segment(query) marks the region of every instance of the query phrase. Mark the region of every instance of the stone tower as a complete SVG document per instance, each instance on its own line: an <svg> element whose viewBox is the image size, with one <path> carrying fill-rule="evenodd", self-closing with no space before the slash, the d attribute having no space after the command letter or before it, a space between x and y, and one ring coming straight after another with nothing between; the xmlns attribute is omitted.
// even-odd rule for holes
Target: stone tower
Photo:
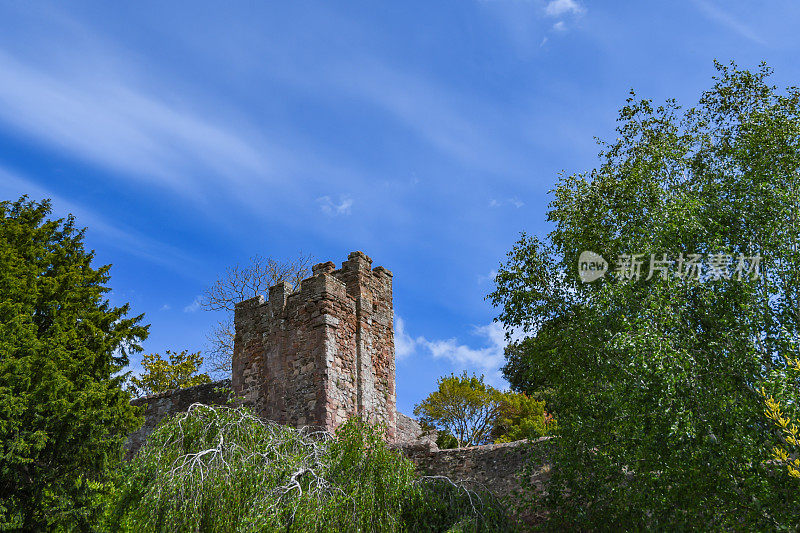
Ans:
<svg viewBox="0 0 800 533"><path fill-rule="evenodd" d="M387 425L389 441L396 439L395 360L393 326L392 273L382 267L371 268L371 259L361 252L353 252L337 271L332 261L314 266L312 276L302 281L298 290L293 291L291 285L284 282L270 288L267 300L261 295L237 304L235 311L235 332L232 381L233 391L261 417L292 426L320 426L332 431L351 416L360 416L370 421Z"/></svg>

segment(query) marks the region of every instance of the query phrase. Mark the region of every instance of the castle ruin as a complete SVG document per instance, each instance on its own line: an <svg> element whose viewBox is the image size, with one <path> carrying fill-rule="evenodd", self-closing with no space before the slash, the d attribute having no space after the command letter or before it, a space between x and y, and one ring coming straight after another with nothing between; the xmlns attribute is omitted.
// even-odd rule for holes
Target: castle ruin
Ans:
<svg viewBox="0 0 800 533"><path fill-rule="evenodd" d="M260 295L236 305L232 384L233 391L262 418L297 427L318 426L331 431L353 416L386 425L389 441L394 441L396 430L395 361L393 326L392 273L383 267L372 268L372 260L361 252L352 252L338 270L331 261L314 266L312 276L302 281L299 288L294 291L290 284L282 282L270 288L267 299Z"/></svg>
<svg viewBox="0 0 800 533"><path fill-rule="evenodd" d="M438 451L433 435L424 432L416 420L396 411L392 284L392 273L381 266L373 269L371 259L361 252L352 252L338 270L332 262L315 265L312 276L302 281L295 291L287 282L270 287L268 297L257 296L235 306L235 337L231 379L168 391L132 400L132 405L143 407L144 425L128 437L126 456L131 458L163 420L185 411L195 402L211 405L225 405L233 397L249 407L262 418L297 427L318 426L331 432L350 417L356 416L386 425L388 442L412 460L420 474L442 476L477 484L502 497L511 496L519 487L530 448L522 442ZM549 476L549 466L543 462L535 471L525 474L533 485L542 488Z"/></svg>

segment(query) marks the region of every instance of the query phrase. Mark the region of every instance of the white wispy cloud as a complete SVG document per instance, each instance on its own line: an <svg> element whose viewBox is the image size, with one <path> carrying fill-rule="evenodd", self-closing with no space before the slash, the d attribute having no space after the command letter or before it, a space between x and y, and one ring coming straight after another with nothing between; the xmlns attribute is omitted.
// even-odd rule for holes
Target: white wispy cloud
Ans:
<svg viewBox="0 0 800 533"><path fill-rule="evenodd" d="M270 166L264 158L265 147L255 145L242 134L246 125L217 122L206 113L200 116L194 109L210 107L201 102L185 105L160 96L159 92L130 81L136 75L123 71L91 72L92 66L74 57L63 59L58 66L38 64L30 60L22 61L4 52L0 53L0 120L27 136L68 154L138 179L170 187L188 195L194 194L199 182L210 174L236 182L244 175L264 174Z"/></svg>
<svg viewBox="0 0 800 533"><path fill-rule="evenodd" d="M511 197L513 198L501 199L494 198L489 200L488 206L491 208L497 208L501 207L505 205L509 205L518 208L524 207L525 203L516 197Z"/></svg>
<svg viewBox="0 0 800 533"><path fill-rule="evenodd" d="M171 309L171 306L168 304L166 303L161 306L160 311L167 311Z"/></svg>
<svg viewBox="0 0 800 533"><path fill-rule="evenodd" d="M494 281L498 274L497 270L491 270L485 275L478 275L478 283L481 284L488 282L494 282Z"/></svg>
<svg viewBox="0 0 800 533"><path fill-rule="evenodd" d="M201 306L202 296L198 294L191 303L184 307L183 311L187 313L191 313L195 312L199 310Z"/></svg>
<svg viewBox="0 0 800 533"><path fill-rule="evenodd" d="M711 2L704 0L695 0L695 3L707 17L725 26L734 32L747 39L757 44L765 44L764 40L751 28L730 14Z"/></svg>
<svg viewBox="0 0 800 533"><path fill-rule="evenodd" d="M548 16L557 17L567 14L579 14L583 13L584 9L579 3L574 0L551 0L545 7L545 12Z"/></svg>
<svg viewBox="0 0 800 533"><path fill-rule="evenodd" d="M366 104L376 106L407 127L432 146L449 157L466 165L508 174L519 170L520 155L510 146L514 144L511 140L499 141L496 136L488 133L499 130L497 119L500 110L494 109L484 101L470 97L451 87L446 86L419 74L397 67L376 59L365 59L358 62L342 63L324 71L323 75L331 87L360 99Z"/></svg>
<svg viewBox="0 0 800 533"><path fill-rule="evenodd" d="M352 206L354 202L350 196L346 195L340 195L338 203L334 201L331 197L326 195L316 199L322 212L328 215L350 215Z"/></svg>
<svg viewBox="0 0 800 533"><path fill-rule="evenodd" d="M565 21L558 21L552 27L554 31L566 31L566 26L564 22Z"/></svg>
<svg viewBox="0 0 800 533"><path fill-rule="evenodd" d="M414 353L417 344L417 340L411 337L405 330L405 321L400 317L396 317L394 322L395 342L395 354L397 358L401 360L406 358Z"/></svg>
<svg viewBox="0 0 800 533"><path fill-rule="evenodd" d="M473 333L480 341L479 346L475 347L460 342L455 338L429 340L422 336L416 337L411 336L406 330L404 321L399 317L395 318L395 349L397 358L402 360L416 353L421 352L437 359L446 359L457 367L484 374L488 382L498 386L504 384L500 369L504 362L504 351L507 344L505 337L505 331L500 323L493 322L487 325L473 327ZM520 339L515 336L514 340Z"/></svg>

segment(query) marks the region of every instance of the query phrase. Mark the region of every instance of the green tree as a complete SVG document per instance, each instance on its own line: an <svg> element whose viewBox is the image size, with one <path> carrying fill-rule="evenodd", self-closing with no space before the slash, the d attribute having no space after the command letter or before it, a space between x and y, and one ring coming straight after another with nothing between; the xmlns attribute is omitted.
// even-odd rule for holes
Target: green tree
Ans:
<svg viewBox="0 0 800 533"><path fill-rule="evenodd" d="M545 240L523 234L500 269L491 299L500 309L499 319L510 328L525 331L530 339L507 351L506 375L516 390L535 392L540 388L550 389L548 403L558 421L560 438L552 441L553 474L548 499L553 527L586 527L614 523L627 528L770 530L797 526L798 484L770 460L777 433L765 414L761 388L788 406L797 406L796 387L785 387L786 356L798 336L800 195L800 89L781 92L766 83L771 71L765 66L755 72L717 64L718 76L695 108L682 111L673 100L659 107L632 94L620 113L617 140L602 147L599 167L589 173L561 177L547 216L554 228ZM623 268L594 283L579 282L578 255L588 249L621 266L635 254L644 263L640 279L628 279ZM697 280L687 273L685 261L692 254L721 254L718 259L731 262L723 276L705 271ZM760 258L760 276L733 274L739 258L748 269ZM664 252L675 262L647 279L650 262L664 259Z"/></svg>
<svg viewBox="0 0 800 533"><path fill-rule="evenodd" d="M488 441L500 406L499 391L484 383L484 376L468 375L466 371L460 377L453 374L440 378L437 383L438 388L414 408L414 412L424 426L447 432L455 438L459 447L482 444Z"/></svg>
<svg viewBox="0 0 800 533"><path fill-rule="evenodd" d="M15 202L0 202L0 529L47 530L85 528L92 522L95 498L112 466L120 460L124 440L141 423L130 403L130 395L120 387L124 378L118 374L128 362L129 351L140 349L138 343L147 336L147 326L140 325L142 315L128 319L129 305L114 307L105 298L110 266L92 267L94 253L84 250L84 229L76 229L74 218L50 220L51 205L48 199L38 203L23 197Z"/></svg>
<svg viewBox="0 0 800 533"><path fill-rule="evenodd" d="M207 373L198 373L203 361L200 352L190 353L186 350L179 352L167 351L168 362L159 353L144 354L142 361L143 373L139 376L134 376L130 378L132 392L139 396L153 394L169 390L189 387L212 382Z"/></svg>
<svg viewBox="0 0 800 533"><path fill-rule="evenodd" d="M533 439L553 434L558 428L554 417L545 411L545 401L538 400L523 393L509 392L503 392L498 397L500 404L492 430L492 437L496 443L509 442L527 439Z"/></svg>

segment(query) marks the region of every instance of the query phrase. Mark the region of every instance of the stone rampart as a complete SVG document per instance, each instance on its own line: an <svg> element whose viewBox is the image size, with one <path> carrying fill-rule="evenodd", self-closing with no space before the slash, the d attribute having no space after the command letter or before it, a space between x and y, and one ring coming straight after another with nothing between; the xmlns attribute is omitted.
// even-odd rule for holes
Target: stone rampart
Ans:
<svg viewBox="0 0 800 533"><path fill-rule="evenodd" d="M434 432L425 432L422 428L417 420L403 414L398 411L396 415L396 434L395 443L400 446L418 444L429 443L436 447L436 436Z"/></svg>
<svg viewBox="0 0 800 533"><path fill-rule="evenodd" d="M477 487L486 488L502 499L522 487L521 483L524 467L530 464L537 450L549 438L545 437L531 442L524 441L440 450L434 445L427 443L413 445L399 446L400 450L413 461L422 475L444 475L455 481L465 481ZM549 476L549 466L543 461L531 471L531 480L536 487L542 490Z"/></svg>
<svg viewBox="0 0 800 533"><path fill-rule="evenodd" d="M539 523L546 517L534 514L529 510L519 505L532 495L529 491L525 497L522 492L532 489L540 495L545 491L550 475L550 466L543 449L544 443L551 437L544 437L532 442L524 441L440 450L428 442L412 445L399 445L398 449L404 453L415 465L419 474L425 476L445 476L455 482L463 482L467 487L478 490L482 489L490 492L509 508L514 516L528 526ZM528 476L528 483L524 483L524 476Z"/></svg>

